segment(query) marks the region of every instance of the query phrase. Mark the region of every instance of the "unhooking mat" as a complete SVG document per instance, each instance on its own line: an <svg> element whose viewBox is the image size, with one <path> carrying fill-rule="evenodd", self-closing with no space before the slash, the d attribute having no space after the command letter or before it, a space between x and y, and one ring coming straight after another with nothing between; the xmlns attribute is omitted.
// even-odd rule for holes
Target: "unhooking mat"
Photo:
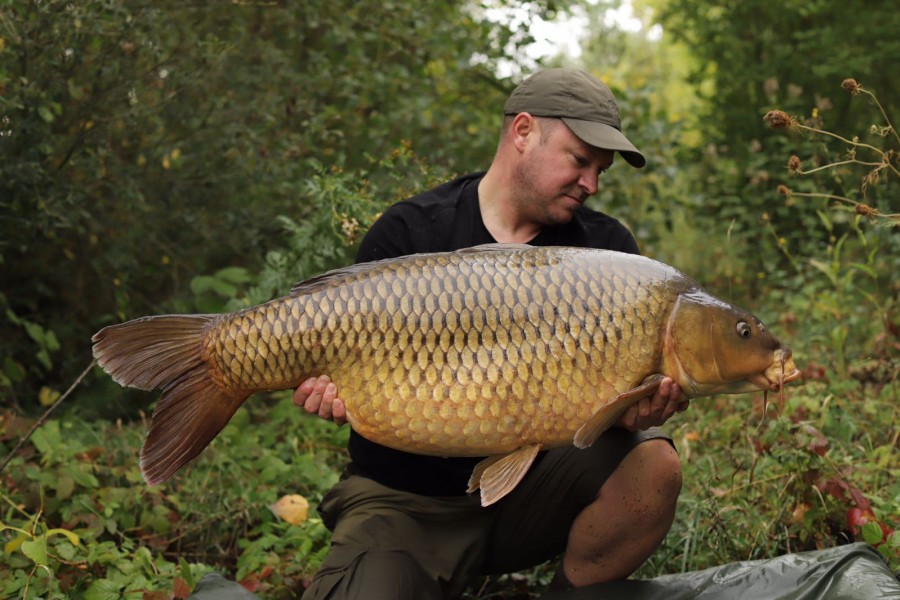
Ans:
<svg viewBox="0 0 900 600"><path fill-rule="evenodd" d="M858 543L819 551L785 555L773 559L738 562L699 571L663 576L648 580L630 580L596 585L563 592L548 592L540 600L900 600L900 584L878 552L869 545ZM188 600L245 600L259 598L235 583L226 581L218 574L206 574Z"/></svg>
<svg viewBox="0 0 900 600"><path fill-rule="evenodd" d="M540 600L896 600L900 599L900 583L876 549L863 542L818 551L790 554L766 560L744 561L692 572L662 576L649 580L630 580L596 585L569 591L544 594Z"/></svg>

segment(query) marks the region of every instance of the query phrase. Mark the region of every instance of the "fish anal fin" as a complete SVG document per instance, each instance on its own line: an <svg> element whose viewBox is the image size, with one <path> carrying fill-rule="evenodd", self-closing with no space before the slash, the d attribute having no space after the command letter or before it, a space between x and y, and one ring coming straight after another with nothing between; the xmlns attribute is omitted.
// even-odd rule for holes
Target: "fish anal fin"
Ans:
<svg viewBox="0 0 900 600"><path fill-rule="evenodd" d="M514 489L523 478L534 461L542 446L541 444L532 444L518 449L508 454L489 457L480 462L476 466L470 479L468 492L481 488L481 506L487 507L497 502Z"/></svg>
<svg viewBox="0 0 900 600"><path fill-rule="evenodd" d="M626 410L641 399L652 396L658 388L663 377L664 376L657 374L646 377L640 385L630 390L621 393L605 404L577 431L573 442L575 446L582 449L590 446L598 439L600 435L615 424Z"/></svg>
<svg viewBox="0 0 900 600"><path fill-rule="evenodd" d="M209 376L208 369L205 365L191 371L176 383L164 391L154 412L150 428L141 450L140 467L147 484L154 485L166 480L181 467L202 452L224 427L248 395L233 396L221 389Z"/></svg>

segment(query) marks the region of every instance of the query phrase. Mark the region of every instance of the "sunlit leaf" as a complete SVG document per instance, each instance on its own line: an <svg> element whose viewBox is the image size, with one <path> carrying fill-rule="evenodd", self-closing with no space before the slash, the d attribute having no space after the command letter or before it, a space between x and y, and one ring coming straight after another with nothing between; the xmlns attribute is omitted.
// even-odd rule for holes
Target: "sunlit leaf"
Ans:
<svg viewBox="0 0 900 600"><path fill-rule="evenodd" d="M39 402L41 406L49 406L55 403L57 399L61 396L60 392L44 385L39 392Z"/></svg>
<svg viewBox="0 0 900 600"><path fill-rule="evenodd" d="M71 531L65 529L59 528L55 528L47 531L46 536L48 537L52 535L63 535L68 538L71 543L77 547L80 543L80 539L78 535Z"/></svg>
<svg viewBox="0 0 900 600"><path fill-rule="evenodd" d="M303 522L308 518L309 508L309 504L306 498L300 495L292 494L283 496L274 504L270 507L273 512L282 519L292 524L297 525Z"/></svg>
<svg viewBox="0 0 900 600"><path fill-rule="evenodd" d="M24 534L20 534L15 538L8 542L4 546L4 552L7 554L11 554L20 548L25 541L26 541L32 538Z"/></svg>

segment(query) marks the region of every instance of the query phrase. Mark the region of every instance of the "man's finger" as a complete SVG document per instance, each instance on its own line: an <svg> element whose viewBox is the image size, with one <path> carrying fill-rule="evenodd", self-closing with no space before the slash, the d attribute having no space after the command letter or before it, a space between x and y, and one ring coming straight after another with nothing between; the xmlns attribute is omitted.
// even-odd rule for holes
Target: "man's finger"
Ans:
<svg viewBox="0 0 900 600"><path fill-rule="evenodd" d="M309 378L300 384L294 391L292 396L294 404L300 407L304 407L307 399L312 392L316 382L316 378Z"/></svg>
<svg viewBox="0 0 900 600"><path fill-rule="evenodd" d="M331 419L333 415L333 405L336 395L336 384L329 382L324 387L320 398L322 398L317 411L319 416L326 419ZM319 387L317 383L317 388Z"/></svg>
<svg viewBox="0 0 900 600"><path fill-rule="evenodd" d="M339 398L335 398L333 404L333 419L336 424L340 426L345 424L347 422L346 413L346 409L344 404Z"/></svg>

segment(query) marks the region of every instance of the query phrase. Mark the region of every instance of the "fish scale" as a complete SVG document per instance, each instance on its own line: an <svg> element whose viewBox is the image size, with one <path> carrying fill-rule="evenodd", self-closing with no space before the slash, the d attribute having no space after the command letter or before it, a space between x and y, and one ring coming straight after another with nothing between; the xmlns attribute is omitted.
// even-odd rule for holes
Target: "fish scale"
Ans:
<svg viewBox="0 0 900 600"><path fill-rule="evenodd" d="M288 296L234 313L219 315L174 315L144 318L105 328L94 336L94 353L102 367L123 385L163 390L140 459L148 482L163 481L214 439L246 397L258 391L293 388L308 377L326 374L336 383L353 430L372 441L405 451L442 456L492 456L475 467L470 491L482 485L482 503L492 504L514 487L541 448L572 444L587 447L633 403L652 394L663 375L673 377L688 396L771 387L797 375L789 352L753 316L704 293L695 282L669 266L640 256L590 249L498 245L448 253L422 254L339 269L295 286ZM749 348L738 339L734 326L750 323L757 334ZM722 376L722 366L735 372Z"/></svg>

